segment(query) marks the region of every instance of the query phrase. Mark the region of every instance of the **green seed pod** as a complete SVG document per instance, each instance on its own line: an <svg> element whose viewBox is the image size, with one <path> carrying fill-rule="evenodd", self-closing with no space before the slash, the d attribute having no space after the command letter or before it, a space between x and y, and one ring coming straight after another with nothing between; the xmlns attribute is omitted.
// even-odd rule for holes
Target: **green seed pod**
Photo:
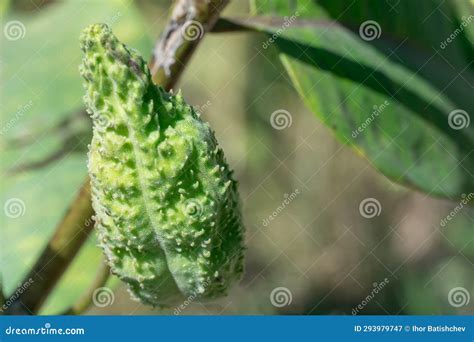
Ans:
<svg viewBox="0 0 474 342"><path fill-rule="evenodd" d="M85 55L80 69L85 81L85 102L94 124L88 164L92 188L92 198L99 239L113 273L129 285L131 293L145 303L158 306L167 306L175 304L190 296L212 298L225 294L230 285L241 277L243 270L243 242L244 230L241 220L237 188L237 184L209 125L203 122L193 108L186 103L180 94L174 96L153 84L147 65L137 53L118 41L106 25L97 24L86 28L81 37L81 47Z"/></svg>

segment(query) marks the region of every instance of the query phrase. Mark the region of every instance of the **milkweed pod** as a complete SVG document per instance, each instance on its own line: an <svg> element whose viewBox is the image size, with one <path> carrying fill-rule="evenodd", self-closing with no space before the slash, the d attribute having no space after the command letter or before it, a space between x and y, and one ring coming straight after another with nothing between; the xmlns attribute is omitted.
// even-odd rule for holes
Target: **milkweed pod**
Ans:
<svg viewBox="0 0 474 342"><path fill-rule="evenodd" d="M138 53L119 42L106 25L96 24L85 29L81 37L81 46L84 56L80 69L85 82L85 102L93 121L93 137L89 152L88 167L91 179L93 207L96 213L96 225L100 242L113 273L128 285L131 293L145 303L157 306L171 306L191 296L205 299L224 295L232 284L240 278L243 272L244 231L240 213L237 184L211 129L184 100L181 94L175 96L154 85L148 67Z"/></svg>

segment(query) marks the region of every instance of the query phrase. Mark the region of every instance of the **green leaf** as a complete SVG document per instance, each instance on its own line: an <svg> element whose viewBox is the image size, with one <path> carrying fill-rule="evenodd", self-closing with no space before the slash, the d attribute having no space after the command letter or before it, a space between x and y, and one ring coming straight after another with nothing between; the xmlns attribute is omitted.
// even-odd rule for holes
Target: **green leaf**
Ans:
<svg viewBox="0 0 474 342"><path fill-rule="evenodd" d="M70 113L83 107L81 81L78 71L81 56L78 46L78 38L83 27L96 22L107 22L127 41L143 52L151 51L150 41L145 33L146 29L133 5L129 1L112 0L95 2L70 0L50 5L34 16L20 17L15 13L10 13L4 20L5 26L16 21L20 22L16 25L17 31L13 31L12 25L10 35L4 34L0 35L1 55L1 83L3 123L16 118L18 122L1 135L12 137L26 131L30 133L41 132L59 122ZM32 106L18 116L18 111L31 102Z"/></svg>
<svg viewBox="0 0 474 342"><path fill-rule="evenodd" d="M280 0L256 1L253 7L260 14L273 16L273 20L246 20L247 25L272 35L262 44L263 49L273 44L280 50L281 59L297 90L308 106L335 134L340 141L352 147L369 160L372 165L392 180L417 188L433 195L456 198L474 189L474 125L460 124L468 126L461 129L452 129L456 122L450 124L449 115L468 121L473 107L472 96L473 75L465 51L454 44L447 49L444 56L429 48L436 38L419 38L436 31L435 22L428 21L429 28L419 24L418 11L403 0L396 16L386 16L388 4L376 1L358 1L354 6L338 7L328 0L326 6L307 0L289 2ZM359 33L359 26L366 20L375 20L381 29L379 38L363 40ZM348 21L347 28L340 22L332 21L331 16ZM423 4L423 11L429 11L428 4L435 5L428 1ZM440 32L449 36L447 23Z"/></svg>
<svg viewBox="0 0 474 342"><path fill-rule="evenodd" d="M433 265L422 273L418 270L407 270L400 274L400 286L398 290L400 296L405 302L404 313L410 315L436 315L441 314L464 315L472 313L474 305L467 294L472 293L474 286L474 282L471 275L472 264L460 255L436 261L433 261Z"/></svg>
<svg viewBox="0 0 474 342"><path fill-rule="evenodd" d="M0 38L1 98L0 108L2 112L0 134L2 141L2 184L1 189L2 209L6 203L15 204L20 211L19 217L9 217L3 210L1 219L2 231L0 245L1 262L0 267L7 295L11 293L36 259L72 200L87 173L86 160L86 148L92 134L90 123L85 115L66 127L61 124L83 107L82 101L83 93L78 66L81 59L79 36L83 27L96 22L108 22L128 42L145 53L151 51L151 42L146 33L146 26L132 1L85 1L70 0L55 2L28 16L22 16L15 11L2 18L2 33ZM71 304L89 285L96 271L101 252L96 246L96 237L93 236L80 252L79 258L73 264L74 271L68 271L60 281L56 290L48 300L46 313L57 313ZM12 30L10 38L3 32L6 24L15 21L21 22L19 34ZM29 167L20 171L19 166Z"/></svg>

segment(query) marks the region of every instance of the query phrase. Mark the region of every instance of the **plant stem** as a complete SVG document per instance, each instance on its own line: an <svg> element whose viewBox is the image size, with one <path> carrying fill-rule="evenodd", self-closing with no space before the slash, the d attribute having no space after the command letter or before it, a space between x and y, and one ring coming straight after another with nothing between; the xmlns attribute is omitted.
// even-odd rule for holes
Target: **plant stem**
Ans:
<svg viewBox="0 0 474 342"><path fill-rule="evenodd" d="M152 59L149 65L154 81L168 90L172 88L184 70L187 63L206 32L212 30L223 8L228 4L229 0L178 0L171 14L170 19L154 49Z"/></svg>
<svg viewBox="0 0 474 342"><path fill-rule="evenodd" d="M7 309L7 314L37 314L45 301L86 240L93 228L92 219L93 212L90 195L90 180L87 176L80 190L63 219L57 227L55 232L22 284L31 278L33 281L29 288L21 294L12 306ZM229 0L177 0L168 22L153 51L153 57L149 64L153 77L154 82L169 90L176 84L186 65L205 33L212 29L223 8L228 4ZM193 40L186 36L185 31L192 23L201 30L197 38Z"/></svg>
<svg viewBox="0 0 474 342"><path fill-rule="evenodd" d="M90 186L88 181L81 189L40 256L21 284L25 283L31 279L29 288L18 297L12 306L7 309L7 314L36 314L44 302L87 238L94 226L91 217L93 213L92 207L90 201Z"/></svg>

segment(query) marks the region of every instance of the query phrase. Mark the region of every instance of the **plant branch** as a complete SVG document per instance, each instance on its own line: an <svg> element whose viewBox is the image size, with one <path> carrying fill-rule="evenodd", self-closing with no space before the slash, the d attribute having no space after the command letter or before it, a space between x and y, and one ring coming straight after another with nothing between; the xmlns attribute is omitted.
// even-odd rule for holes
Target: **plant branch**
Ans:
<svg viewBox="0 0 474 342"><path fill-rule="evenodd" d="M25 282L32 277L33 281L28 290L21 294L12 306L7 309L7 314L37 314L65 271L72 261L92 230L93 226L91 219L93 212L91 203L90 180L87 176L81 189L47 245L27 276ZM228 4L229 0L177 0L172 12L168 23L155 46L152 59L149 64L153 77L154 82L169 90L176 84L186 65L205 33L212 29L223 8ZM193 24L200 30L197 39L193 39L192 31L188 31Z"/></svg>
<svg viewBox="0 0 474 342"><path fill-rule="evenodd" d="M99 288L105 285L110 275L110 269L105 260L103 260L100 265L96 274L95 278L90 286L84 294L68 309L61 314L64 315L77 315L82 313L88 309L93 301L94 292Z"/></svg>
<svg viewBox="0 0 474 342"><path fill-rule="evenodd" d="M62 275L76 255L80 248L87 239L94 226L91 217L93 213L92 207L90 201L90 190L89 181L83 186L65 215L35 264L22 282L23 284L32 279L31 284L26 292L25 290L7 310L7 314L36 314Z"/></svg>
<svg viewBox="0 0 474 342"><path fill-rule="evenodd" d="M173 9L170 19L154 49L152 59L149 65L154 81L168 90L172 88L184 70L187 63L206 32L212 30L223 8L228 4L229 0L179 0Z"/></svg>

